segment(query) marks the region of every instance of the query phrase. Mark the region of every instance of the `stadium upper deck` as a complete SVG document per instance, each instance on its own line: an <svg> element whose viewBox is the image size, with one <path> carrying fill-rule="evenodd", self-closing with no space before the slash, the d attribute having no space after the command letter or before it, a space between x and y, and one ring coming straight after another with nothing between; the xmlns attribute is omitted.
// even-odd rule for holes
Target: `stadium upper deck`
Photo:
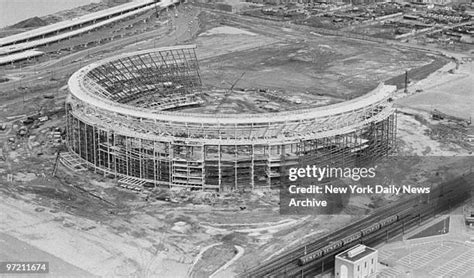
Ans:
<svg viewBox="0 0 474 278"><path fill-rule="evenodd" d="M346 128L363 121L370 121L391 113L390 95L394 91L394 87L381 84L374 90L360 97L348 101L327 106L301 110L272 113L248 114L206 114L160 111L153 109L138 108L121 101L140 92L152 89L152 85L147 85L147 81L135 82L128 81L139 76L128 74L124 75L120 73L132 68L138 68L143 73L145 68L151 69L165 65L171 66L163 61L163 57L178 50L189 51L196 46L182 46L175 47L161 48L158 53L154 50L146 50L134 53L117 56L86 66L74 74L69 81L69 87L73 96L78 100L102 110L142 121L152 121L156 124L167 122L172 122L177 126L187 129L193 129L189 125L205 125L209 128L213 126L223 129L239 130L238 134L247 131L246 139L259 138L257 130L264 128L279 131L278 133L267 131L265 138L280 137L287 131L297 136L314 132L328 131ZM197 63L192 63L193 59L179 60L177 53L173 59L176 66L185 66L190 69L179 80L170 78L165 79L181 85L186 82L200 84L199 75L197 68ZM155 131L162 131L167 134L170 130L163 126ZM120 91L113 91L118 88L116 82L121 82ZM236 138L230 131L225 133L232 138ZM256 126L263 124L260 128ZM294 133L295 129L300 131ZM288 133L286 137L290 137Z"/></svg>

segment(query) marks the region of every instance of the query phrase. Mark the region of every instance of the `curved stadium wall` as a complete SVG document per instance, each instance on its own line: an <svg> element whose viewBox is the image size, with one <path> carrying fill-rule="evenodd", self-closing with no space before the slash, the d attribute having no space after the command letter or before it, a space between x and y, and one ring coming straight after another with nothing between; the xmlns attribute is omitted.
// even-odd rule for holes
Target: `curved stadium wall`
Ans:
<svg viewBox="0 0 474 278"><path fill-rule="evenodd" d="M262 187L276 187L287 177L286 168L304 164L334 165L346 167L367 163L386 155L392 150L395 143L396 120L390 97L395 88L381 84L371 92L352 100L323 107L274 113L246 114L204 114L166 111L189 105L199 104L201 81L194 46L188 45L148 50L117 56L91 64L74 73L68 83L70 93L66 103L68 149L90 168L102 173L133 180L144 186L188 187L194 189L212 189L219 190L250 189Z"/></svg>

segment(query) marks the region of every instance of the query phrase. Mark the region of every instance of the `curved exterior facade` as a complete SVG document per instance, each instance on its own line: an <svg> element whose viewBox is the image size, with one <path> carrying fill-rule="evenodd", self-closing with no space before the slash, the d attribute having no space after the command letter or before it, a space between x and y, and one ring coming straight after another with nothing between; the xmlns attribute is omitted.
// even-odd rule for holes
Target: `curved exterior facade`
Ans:
<svg viewBox="0 0 474 278"><path fill-rule="evenodd" d="M138 181L142 184L151 186L160 185L190 187L188 188L227 190L277 186L286 175L285 168L303 164L301 163L327 165L339 162L338 166L351 166L373 160L388 154L395 143L396 120L390 97L395 87L382 84L367 94L349 101L327 106L303 110L255 114L202 114L165 111L179 107L198 104L201 81L193 45L147 50L113 57L85 67L73 74L68 83L70 93L66 103L67 121L67 144L70 151L76 154L89 166L97 171Z"/></svg>

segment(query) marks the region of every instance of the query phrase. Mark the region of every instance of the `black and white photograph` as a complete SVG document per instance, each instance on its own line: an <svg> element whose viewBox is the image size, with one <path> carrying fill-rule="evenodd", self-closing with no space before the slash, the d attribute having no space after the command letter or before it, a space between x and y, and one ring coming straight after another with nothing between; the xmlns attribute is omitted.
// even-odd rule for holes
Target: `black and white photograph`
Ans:
<svg viewBox="0 0 474 278"><path fill-rule="evenodd" d="M0 278L250 278L271 277L306 278L474 278L474 25L474 0L0 0Z"/></svg>

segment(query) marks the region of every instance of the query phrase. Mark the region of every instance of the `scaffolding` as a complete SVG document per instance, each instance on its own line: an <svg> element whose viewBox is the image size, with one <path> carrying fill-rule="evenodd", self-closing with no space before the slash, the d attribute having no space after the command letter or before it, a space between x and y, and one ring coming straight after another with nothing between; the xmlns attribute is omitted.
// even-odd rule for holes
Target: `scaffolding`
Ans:
<svg viewBox="0 0 474 278"><path fill-rule="evenodd" d="M389 154L394 148L396 133L396 116L390 97L396 88L380 84L377 88L363 96L349 101L328 106L303 110L256 114L203 114L166 111L170 108L192 105L200 91L201 83L198 64L193 46L179 46L143 51L114 57L86 67L75 73L68 82L70 93L66 102L67 142L70 152L81 158L88 167L99 173L115 175L126 181L133 181L133 187L154 186L182 187L194 190L217 190L222 191L277 187L287 178L287 168L297 165L308 164L328 165L337 164L342 168L368 163Z"/></svg>

